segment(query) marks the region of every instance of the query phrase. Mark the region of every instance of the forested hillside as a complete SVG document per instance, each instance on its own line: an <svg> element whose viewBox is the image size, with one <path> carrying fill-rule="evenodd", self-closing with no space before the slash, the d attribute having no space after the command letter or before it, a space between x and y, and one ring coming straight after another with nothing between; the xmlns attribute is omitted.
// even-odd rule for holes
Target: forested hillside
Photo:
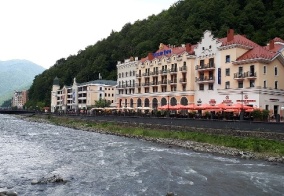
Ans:
<svg viewBox="0 0 284 196"><path fill-rule="evenodd" d="M225 37L226 33L229 28L233 28L237 34L244 34L250 39L262 45L267 43L269 39L276 37L284 38L284 4L283 0L185 0L177 2L168 9L162 12L158 15L153 15L144 20L138 20L134 24L126 23L120 32L111 32L109 36L82 50L78 51L78 55L73 55L60 59L48 70L36 77L30 89L30 104L35 104L39 101L43 102L46 106L50 105L50 93L53 80L56 76L60 78L60 83L70 85L74 76L79 83L97 79L100 73L104 79L116 79L116 63L132 56L145 57L148 52L154 52L161 42L166 44L177 45L184 43L189 43L194 44L199 41L205 30L211 30L216 37Z"/></svg>

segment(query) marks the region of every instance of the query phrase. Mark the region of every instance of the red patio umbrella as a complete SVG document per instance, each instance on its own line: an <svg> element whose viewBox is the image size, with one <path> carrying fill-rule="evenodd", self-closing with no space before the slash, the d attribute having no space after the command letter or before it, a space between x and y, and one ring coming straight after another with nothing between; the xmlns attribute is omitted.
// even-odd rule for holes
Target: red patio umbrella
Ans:
<svg viewBox="0 0 284 196"><path fill-rule="evenodd" d="M192 104L188 105L182 105L180 109L194 110L196 110L196 106L197 107L195 104Z"/></svg>
<svg viewBox="0 0 284 196"><path fill-rule="evenodd" d="M161 110L165 110L169 109L169 105L162 105L164 106L160 106L157 108Z"/></svg>

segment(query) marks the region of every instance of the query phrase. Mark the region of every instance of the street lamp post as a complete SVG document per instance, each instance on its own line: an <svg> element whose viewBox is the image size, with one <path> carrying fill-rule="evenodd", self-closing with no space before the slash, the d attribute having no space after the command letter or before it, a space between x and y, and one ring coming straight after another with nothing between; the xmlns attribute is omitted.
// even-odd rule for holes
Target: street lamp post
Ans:
<svg viewBox="0 0 284 196"><path fill-rule="evenodd" d="M242 106L241 104L242 108L241 106L240 119L241 121L244 120L244 116L243 103L244 105L243 98L243 91L241 91L241 102Z"/></svg>
<svg viewBox="0 0 284 196"><path fill-rule="evenodd" d="M167 111L168 118L169 116L169 96L166 97L168 98L167 102L168 106Z"/></svg>

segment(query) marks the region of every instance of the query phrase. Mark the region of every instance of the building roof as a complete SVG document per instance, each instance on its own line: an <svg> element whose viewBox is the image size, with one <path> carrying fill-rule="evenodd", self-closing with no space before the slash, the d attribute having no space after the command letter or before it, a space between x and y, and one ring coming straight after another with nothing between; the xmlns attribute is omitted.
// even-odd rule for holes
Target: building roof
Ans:
<svg viewBox="0 0 284 196"><path fill-rule="evenodd" d="M236 61L241 61L251 59L260 59L271 60L279 53L271 51L270 51L265 48L266 47L257 46L245 53L239 57L238 57Z"/></svg>
<svg viewBox="0 0 284 196"><path fill-rule="evenodd" d="M56 76L53 81L53 85L59 85L59 78Z"/></svg>
<svg viewBox="0 0 284 196"><path fill-rule="evenodd" d="M100 84L114 86L118 83L117 82L112 80L93 80L95 81L91 81L84 83L82 83L78 84L78 86L82 85L93 84Z"/></svg>
<svg viewBox="0 0 284 196"><path fill-rule="evenodd" d="M153 54L163 54L161 55L155 56L154 58L160 59L164 57L169 57L173 55L179 55L185 52L189 53L190 54L194 54L194 47L197 45L193 45L187 44L183 46L185 47L181 46L176 47L174 46L166 45L162 43L161 42L159 49ZM142 60L140 60L142 63L148 60L150 60L149 55L146 57L140 59ZM171 52L165 54L164 51L171 50Z"/></svg>
<svg viewBox="0 0 284 196"><path fill-rule="evenodd" d="M259 46L258 44L250 40L243 35L242 35L236 34L238 35L233 35L233 39L228 41L228 38L227 37L223 38L221 38L218 40L222 43L221 47L223 46L234 45L232 44L237 44L249 47L254 47Z"/></svg>

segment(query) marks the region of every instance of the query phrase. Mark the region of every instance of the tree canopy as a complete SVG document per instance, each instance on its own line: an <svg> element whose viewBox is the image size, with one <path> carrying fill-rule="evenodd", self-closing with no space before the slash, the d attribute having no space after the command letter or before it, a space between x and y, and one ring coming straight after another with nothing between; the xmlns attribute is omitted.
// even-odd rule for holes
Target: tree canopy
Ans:
<svg viewBox="0 0 284 196"><path fill-rule="evenodd" d="M195 44L199 41L205 30L211 30L216 37L225 37L228 29L233 28L237 34L244 34L250 39L262 45L266 43L272 38L277 37L284 39L284 5L283 0L179 0L167 10L162 11L159 15L152 15L143 20L137 20L134 24L126 23L120 32L112 31L108 37L99 41L93 45L88 46L84 50L80 50L77 54L57 60L53 66L35 78L29 92L29 98L31 102L35 103L39 101L44 102L46 106L50 105L50 93L52 86L53 79L57 76L60 80L60 84L70 85L75 76L79 83L98 79L100 73L104 79L109 79L116 80L116 67L117 61L122 61L132 56L141 58L146 56L150 52L154 52L160 43L175 45L179 45L185 43Z"/></svg>

